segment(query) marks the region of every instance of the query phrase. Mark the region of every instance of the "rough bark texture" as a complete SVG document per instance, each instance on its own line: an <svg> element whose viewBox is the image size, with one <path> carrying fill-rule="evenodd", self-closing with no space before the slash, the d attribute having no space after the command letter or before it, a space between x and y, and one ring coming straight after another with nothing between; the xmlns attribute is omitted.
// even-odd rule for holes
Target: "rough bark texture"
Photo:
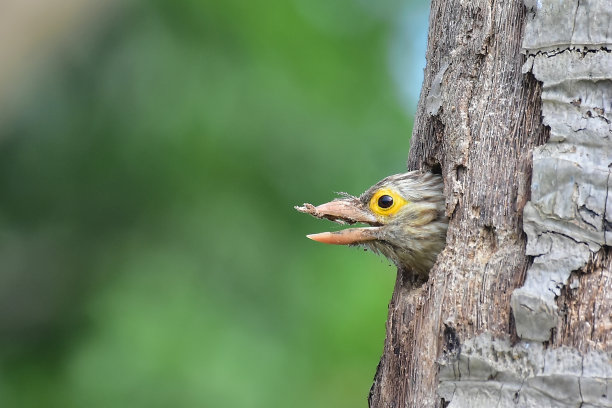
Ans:
<svg viewBox="0 0 612 408"><path fill-rule="evenodd" d="M548 343L526 343L517 336L510 298L515 289L522 286L528 269L533 271L531 258L526 255L526 239L522 222L523 210L531 197L532 151L548 141L550 129L542 124L542 84L527 70L521 72L526 59L521 46L527 20L534 19L535 11L525 7L522 0L498 1L433 0L431 7L427 63L408 164L409 169L430 168L443 174L450 221L446 248L439 256L425 285L414 290L399 272L389 309L385 347L368 400L372 407L421 407L560 406L609 406L612 372L610 348L610 253L604 246L597 255L587 252L590 263L569 264L568 273L581 267L587 273L576 277L577 282L562 293L563 284L555 286L563 318L554 320L556 333L550 341L550 326L546 330ZM537 175L538 179L555 179L556 168L541 167L548 175ZM541 258L553 271L556 267L554 259ZM530 316L519 315L520 323L529 325ZM550 283L545 281L537 291L546 292ZM578 327L585 336L590 328L592 332L586 339L578 333ZM581 292L584 287L601 288Z"/></svg>
<svg viewBox="0 0 612 408"><path fill-rule="evenodd" d="M570 276L569 284L562 289L557 301L559 306L560 318L553 334L551 343L553 347L564 346L571 346L584 353L594 350L612 351L612 248L604 247L598 253L594 254L586 266ZM612 399L612 388L610 394Z"/></svg>
<svg viewBox="0 0 612 408"><path fill-rule="evenodd" d="M577 315L571 312L564 319L560 313L566 306L557 300L572 271L583 268L593 261L593 256L603 246L612 244L612 204L610 168L612 164L612 52L612 10L609 0L571 1L528 1L529 17L524 36L523 47L528 57L523 72L532 72L537 79L543 83L542 106L544 123L550 126L551 135L549 143L534 150L533 158L534 172L531 201L525 206L524 217L525 230L528 236L527 254L535 257L527 274L525 285L513 293L512 304L518 333L524 340L549 341L551 329L555 328L554 344L575 345L562 339L568 328L577 329ZM589 327L593 332L589 337L604 339L602 332L610 329L610 318L595 318L595 313L588 316L583 314L582 328ZM601 282L609 281L610 260L603 252L597 261L604 264ZM581 300L596 304L605 299L599 291L588 299L581 293ZM612 342L600 343L600 349L612 349Z"/></svg>

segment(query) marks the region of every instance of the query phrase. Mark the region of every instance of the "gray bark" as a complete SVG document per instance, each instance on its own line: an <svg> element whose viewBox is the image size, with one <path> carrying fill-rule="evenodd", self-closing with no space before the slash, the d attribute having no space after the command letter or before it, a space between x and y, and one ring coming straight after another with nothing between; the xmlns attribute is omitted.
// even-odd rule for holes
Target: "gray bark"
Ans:
<svg viewBox="0 0 612 408"><path fill-rule="evenodd" d="M612 8L607 0L576 1L490 1L432 0L426 72L417 114L408 164L409 169L428 168L442 172L450 221L446 247L423 287L413 290L398 277L390 304L385 346L368 401L374 407L612 407L612 250L612 202L610 168L612 164L612 133L610 112L612 100Z"/></svg>

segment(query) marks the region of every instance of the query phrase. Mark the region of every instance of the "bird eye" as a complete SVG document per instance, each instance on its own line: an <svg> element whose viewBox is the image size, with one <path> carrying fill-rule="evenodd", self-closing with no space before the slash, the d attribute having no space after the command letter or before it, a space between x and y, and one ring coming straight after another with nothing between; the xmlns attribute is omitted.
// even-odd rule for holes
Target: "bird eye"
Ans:
<svg viewBox="0 0 612 408"><path fill-rule="evenodd" d="M392 216L398 212L402 207L409 203L402 196L395 191L388 188L382 188L373 194L370 200L369 205L370 210L377 215L386 217L388 216Z"/></svg>
<svg viewBox="0 0 612 408"><path fill-rule="evenodd" d="M389 208L393 205L394 201L393 199L394 198L389 195L383 195L378 198L378 206L381 208L385 209Z"/></svg>

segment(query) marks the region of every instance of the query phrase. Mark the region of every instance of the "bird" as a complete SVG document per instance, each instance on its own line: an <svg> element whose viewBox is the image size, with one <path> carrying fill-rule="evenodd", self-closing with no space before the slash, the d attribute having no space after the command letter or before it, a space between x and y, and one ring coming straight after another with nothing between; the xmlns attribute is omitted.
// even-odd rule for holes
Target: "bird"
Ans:
<svg viewBox="0 0 612 408"><path fill-rule="evenodd" d="M378 254L382 254L396 265L398 269L408 274L413 282L421 283L427 280L429 271L435 262L438 255L445 246L448 221L445 211L445 198L443 192L443 180L441 176L430 172L417 170L388 176L375 184L358 197L345 193L338 193L340 197L318 206L307 203L293 207L298 211L322 219L327 219L340 224L348 224L363 223L369 226L306 235L310 239L322 243L339 245L362 246Z"/></svg>

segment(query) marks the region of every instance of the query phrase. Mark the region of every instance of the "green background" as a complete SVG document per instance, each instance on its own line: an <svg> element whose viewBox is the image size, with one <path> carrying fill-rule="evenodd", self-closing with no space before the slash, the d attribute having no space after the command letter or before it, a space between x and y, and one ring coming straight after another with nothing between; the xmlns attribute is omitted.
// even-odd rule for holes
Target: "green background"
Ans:
<svg viewBox="0 0 612 408"><path fill-rule="evenodd" d="M329 201L337 190L357 194L388 174L405 171L414 106L421 82L428 7L423 1L301 0L233 1L159 1L130 5L82 45L59 51L18 116L0 127L0 407L364 407L383 345L387 307L396 273L386 260L357 249L323 245L307 240L303 235L339 227L295 212L293 205Z"/></svg>

